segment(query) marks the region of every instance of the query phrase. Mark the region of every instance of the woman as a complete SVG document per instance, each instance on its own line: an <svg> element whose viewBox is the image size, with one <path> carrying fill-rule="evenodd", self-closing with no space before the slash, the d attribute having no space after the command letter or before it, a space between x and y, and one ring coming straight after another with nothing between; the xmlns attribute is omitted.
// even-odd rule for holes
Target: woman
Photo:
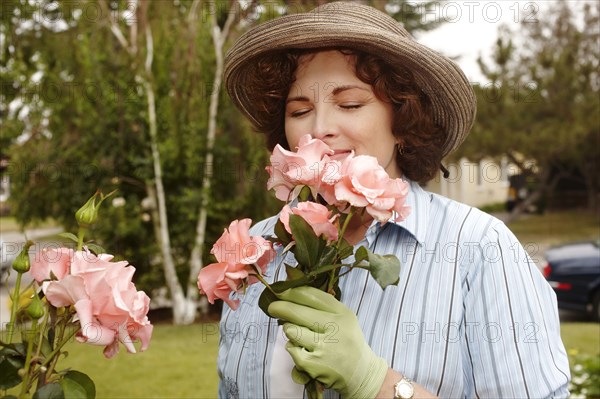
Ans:
<svg viewBox="0 0 600 399"><path fill-rule="evenodd" d="M364 245L379 254L396 254L402 265L399 284L382 290L365 270L355 270L340 280L341 302L315 289L302 287L287 291L282 299L270 305L269 313L287 322L282 329L256 306L262 285L250 286L235 313L225 305L221 322L221 339L218 362L220 397L277 398L303 396L300 370L328 385L325 397L395 398L444 397L558 397L568 396L569 366L559 333L559 324L554 294L511 232L499 220L467 206L424 191L417 182L426 182L435 176L441 161L465 139L473 121L476 107L473 92L463 73L451 61L414 41L396 21L373 8L352 3L330 3L307 13L282 17L253 28L241 37L226 56L225 79L231 99L267 139L270 150L277 144L293 150L305 133L322 140L339 153L351 151L376 157L391 177L402 177L411 183L407 201L413 212L402 222L377 223L366 217L355 220L345 237L350 243ZM270 264L266 275L273 281L286 279L283 262L293 263L289 256L284 260L279 257ZM258 223L252 230L252 235L272 235L276 217Z"/></svg>

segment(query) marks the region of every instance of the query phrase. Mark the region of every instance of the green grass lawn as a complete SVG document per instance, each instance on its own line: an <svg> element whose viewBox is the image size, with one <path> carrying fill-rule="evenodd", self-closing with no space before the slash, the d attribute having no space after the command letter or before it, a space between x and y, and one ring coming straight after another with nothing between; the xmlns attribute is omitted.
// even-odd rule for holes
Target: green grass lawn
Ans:
<svg viewBox="0 0 600 399"><path fill-rule="evenodd" d="M583 354L596 355L600 355L600 323L588 322L589 323L579 322L566 322L561 324L561 336L566 349L570 352L570 355Z"/></svg>
<svg viewBox="0 0 600 399"><path fill-rule="evenodd" d="M541 215L525 215L521 218L509 224L508 226L523 244L528 243L542 243L553 245L579 240L586 240L591 239L596 240L600 239L600 215L582 210L572 210L560 212L551 212Z"/></svg>
<svg viewBox="0 0 600 399"><path fill-rule="evenodd" d="M96 382L97 398L215 398L217 394L217 384L216 361L218 345L218 324L212 323L179 327L161 324L156 326L150 347L146 352L133 355L127 353L122 347L118 357L108 360L103 357L101 347L74 343L68 345L69 356L59 362L59 368L71 367L87 374ZM600 323L562 323L561 332L565 346L571 356L583 353L600 354Z"/></svg>
<svg viewBox="0 0 600 399"><path fill-rule="evenodd" d="M219 337L217 323L207 323L188 326L174 326L161 324L155 327L150 347L144 353L130 354L122 347L120 353L112 359L105 359L102 353L103 348L74 342L68 346L69 356L59 362L60 368L70 367L87 374L95 381L97 392L97 398L215 398L217 394L217 382L216 361Z"/></svg>

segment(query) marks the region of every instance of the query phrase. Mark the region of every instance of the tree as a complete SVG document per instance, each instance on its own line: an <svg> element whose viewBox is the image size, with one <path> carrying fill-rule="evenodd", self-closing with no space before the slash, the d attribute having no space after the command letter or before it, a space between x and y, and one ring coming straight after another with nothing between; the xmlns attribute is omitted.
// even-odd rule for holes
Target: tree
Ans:
<svg viewBox="0 0 600 399"><path fill-rule="evenodd" d="M546 15L540 15L533 23L526 21L522 24L522 38L505 29L501 31L494 51L493 66L488 66L480 60L481 71L492 82L485 87L475 87L478 98L478 116L471 134L457 155L478 159L486 155L497 156L506 155L523 170L527 170L527 166L522 164L522 159L535 160L539 185L521 205L514 209L512 217L516 217L525 208L553 190L560 179L576 170L584 177L588 193L588 206L596 209L600 176L598 172L598 160L600 156L599 138L600 134L598 68L600 60L598 50L600 5L586 4L583 11L572 10L569 2L561 1L553 5ZM516 39L524 44L518 48L514 43ZM585 16L579 21L575 21L575 15Z"/></svg>
<svg viewBox="0 0 600 399"><path fill-rule="evenodd" d="M102 245L137 267L138 287L148 290L167 285L173 305L174 322L191 323L195 315L197 290L195 283L197 272L210 258L208 243L214 242L231 219L245 217L261 219L273 213L278 204L265 189L267 176L264 169L268 156L261 136L255 135L228 100L222 97L220 81L224 50L247 26L283 13L302 11L285 2L262 2L263 12L257 2L219 1L88 0L79 2L42 0L34 2L16 1L2 2L2 32L5 36L0 73L2 81L3 143L8 146L11 157L9 169L13 186L11 200L14 216L23 224L51 217L67 228L74 227L73 213L98 187L107 192L118 188L117 200L103 209L103 220L94 233ZM418 13L408 16L417 31L421 17ZM11 133L4 135L5 125Z"/></svg>
<svg viewBox="0 0 600 399"><path fill-rule="evenodd" d="M14 187L12 201L15 215L23 224L50 216L68 227L73 224L72 213L97 187L118 188L122 206L108 208L105 217L111 222L99 232L104 245L127 257L143 274L142 284L148 288L168 282L177 322L191 323L195 315L195 270L189 271L192 253L198 266L208 254L202 241L216 239L227 219L237 213L262 218L268 213L268 193L254 190L255 182L244 179L250 171L261 187L267 176L256 177L256 165L266 163L260 139L251 134L243 123L232 119L231 106L218 98L220 70L215 67L217 55L222 58L225 37L218 37L220 18L239 23L241 8L231 14L227 8L215 10L200 7L201 1L187 2L178 7L168 2L65 2L52 9L49 2L39 3L37 10L27 3L13 2L3 15L11 15L3 25L9 34L9 45L4 50L11 53L5 69L11 73L3 76L15 90L6 94L10 101L18 100L31 116L35 111L41 115L29 130L14 131L21 141L12 148L10 171ZM35 90L17 83L29 83L36 71L44 71ZM253 191L255 201L238 199L239 193ZM29 63L29 68L9 70L15 62ZM217 182L216 190L209 190L205 182ZM28 31L20 28L25 22L34 24ZM202 212L205 227L196 228ZM96 11L94 18L84 19L91 9ZM211 171L213 164L219 165L216 176ZM209 136L217 149L212 154ZM45 46L39 49L35 39L40 40ZM50 88L59 89L53 99ZM214 43L218 43L219 56L214 51ZM216 111L220 104L222 116ZM160 275L162 265L166 271Z"/></svg>

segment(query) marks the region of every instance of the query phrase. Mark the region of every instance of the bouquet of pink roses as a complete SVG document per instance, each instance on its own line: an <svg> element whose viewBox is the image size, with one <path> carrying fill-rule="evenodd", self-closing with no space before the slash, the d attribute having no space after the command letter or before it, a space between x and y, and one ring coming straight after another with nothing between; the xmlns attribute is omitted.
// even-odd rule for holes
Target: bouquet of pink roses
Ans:
<svg viewBox="0 0 600 399"><path fill-rule="evenodd" d="M99 205L108 197L97 192L75 215L79 226L78 235L63 232L62 237L72 240L76 243L76 250L64 247L44 249L30 261L29 248L34 244L29 240L13 263L13 268L17 273L16 285L11 297L12 301L11 318L0 344L0 390L6 390L20 385L19 398L26 397L33 389L35 398L56 397L95 397L95 384L86 374L72 370L58 370L57 365L59 358L65 354L63 346L75 337L78 342L104 346L104 356L111 359L119 350L119 343L123 343L128 352L135 353L134 341L141 340L141 352L148 347L153 328L147 317L150 298L142 291L138 291L131 280L136 269L125 261L112 262L113 256L104 253L102 248L91 242L84 242L86 230L97 221ZM31 322L30 328L22 325L20 342L13 342L17 319ZM21 291L22 275L29 272L33 281Z"/></svg>
<svg viewBox="0 0 600 399"><path fill-rule="evenodd" d="M365 212L382 224L392 220L399 221L405 219L410 210L405 204L409 184L400 179L392 179L374 157L361 155L357 156L352 152L337 153L322 141L307 135L301 138L296 152L286 150L277 145L270 158L268 189L273 189L277 198L287 203L281 211L274 229L275 236L268 239L248 234L252 220L246 219L233 221L210 251L218 261L203 268L197 277L200 292L206 294L210 303L219 297L235 310L240 300L232 298L232 293L242 294L247 286L260 280L266 287L259 300L259 305L266 314L270 303L278 299L278 295L287 289L306 285L318 288L340 299L339 278L357 268L367 269L382 288L399 281L400 263L396 256L375 254L362 245L355 249L344 237L352 216ZM296 268L286 264L287 279L269 284L263 279L267 266L275 257L275 248L281 248L281 255L291 251L298 263ZM306 385L310 396L319 398L322 388L316 380Z"/></svg>

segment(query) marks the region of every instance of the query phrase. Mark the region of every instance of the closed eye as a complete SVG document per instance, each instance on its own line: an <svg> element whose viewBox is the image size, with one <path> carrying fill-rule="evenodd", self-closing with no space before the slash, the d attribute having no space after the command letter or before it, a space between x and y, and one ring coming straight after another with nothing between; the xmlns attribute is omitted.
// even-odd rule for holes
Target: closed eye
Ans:
<svg viewBox="0 0 600 399"><path fill-rule="evenodd" d="M306 114L306 113L310 112L310 109L306 108L305 109L301 109L293 111L289 113L290 117L299 117Z"/></svg>
<svg viewBox="0 0 600 399"><path fill-rule="evenodd" d="M364 104L351 103L353 104L341 104L340 107L344 109L358 109L364 106L362 105Z"/></svg>

